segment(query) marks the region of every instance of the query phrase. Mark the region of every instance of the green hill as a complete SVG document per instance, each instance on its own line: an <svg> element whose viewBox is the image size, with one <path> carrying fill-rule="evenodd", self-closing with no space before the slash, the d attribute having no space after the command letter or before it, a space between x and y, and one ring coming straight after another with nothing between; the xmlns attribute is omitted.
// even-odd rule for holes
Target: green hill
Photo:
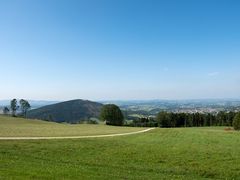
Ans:
<svg viewBox="0 0 240 180"><path fill-rule="evenodd" d="M100 111L103 105L99 103L86 100L82 100L78 99L79 100L73 100L59 103L42 107L40 108L29 111L27 117L33 119L38 119L51 121L56 122L60 122L77 123L82 120L87 120L91 118L98 118L100 113Z"/></svg>

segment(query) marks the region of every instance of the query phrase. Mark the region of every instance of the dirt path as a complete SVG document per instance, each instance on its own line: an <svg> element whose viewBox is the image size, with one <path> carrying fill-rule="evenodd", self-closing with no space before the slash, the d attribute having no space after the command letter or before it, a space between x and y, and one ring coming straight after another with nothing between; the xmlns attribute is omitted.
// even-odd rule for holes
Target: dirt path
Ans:
<svg viewBox="0 0 240 180"><path fill-rule="evenodd" d="M0 137L0 140L42 140L59 139L77 139L94 138L98 138L109 137L122 136L138 134L147 132L152 130L156 128L149 128L147 129L135 132L124 133L116 134L102 135L98 135L82 136L74 136L52 137Z"/></svg>

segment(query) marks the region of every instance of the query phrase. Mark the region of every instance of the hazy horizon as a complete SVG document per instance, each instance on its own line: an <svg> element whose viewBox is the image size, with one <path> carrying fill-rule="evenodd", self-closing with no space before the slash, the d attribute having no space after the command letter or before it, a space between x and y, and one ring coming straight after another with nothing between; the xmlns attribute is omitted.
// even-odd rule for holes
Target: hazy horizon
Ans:
<svg viewBox="0 0 240 180"><path fill-rule="evenodd" d="M234 0L208 0L194 1L186 0L180 1L176 0L166 1L123 0L119 1L103 0L39 1L23 0L11 0L7 1L0 1L0 63L1 81L0 100L19 98L37 100L48 100L59 101L75 99L87 99L96 101L111 100L156 100L160 99L171 100L210 99L240 99L240 26L238 22L240 18L240 1Z"/></svg>
<svg viewBox="0 0 240 180"><path fill-rule="evenodd" d="M113 101L120 102L135 102L133 101L137 102L140 101L138 102L144 101L148 102L161 101L236 101L240 101L240 98L211 98L193 99L98 99L100 100L94 99L90 99L78 98L74 98L72 99L24 99L26 100L36 102L60 102L76 100L84 100L100 102L115 102ZM12 99L0 99L0 102L10 102ZM21 98L16 98L18 100L23 99Z"/></svg>

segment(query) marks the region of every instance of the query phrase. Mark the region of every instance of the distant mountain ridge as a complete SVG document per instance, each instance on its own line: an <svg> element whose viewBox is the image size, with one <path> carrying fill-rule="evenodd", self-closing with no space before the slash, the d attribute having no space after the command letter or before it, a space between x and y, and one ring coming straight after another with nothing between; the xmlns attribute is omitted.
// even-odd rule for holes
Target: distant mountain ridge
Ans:
<svg viewBox="0 0 240 180"><path fill-rule="evenodd" d="M56 101L40 100L28 100L28 101L33 109L48 105L54 104L59 102L60 101ZM0 100L0 106L8 106L9 108L10 104L10 101L12 100L8 99L10 100ZM18 100L19 102L19 99Z"/></svg>
<svg viewBox="0 0 240 180"><path fill-rule="evenodd" d="M50 105L44 106L40 108L29 111L27 117L30 118L45 120L56 122L60 122L77 123L83 120L87 120L91 118L98 118L100 114L100 111L103 105L100 103L95 102L86 100L76 99L78 100L72 100L59 103Z"/></svg>

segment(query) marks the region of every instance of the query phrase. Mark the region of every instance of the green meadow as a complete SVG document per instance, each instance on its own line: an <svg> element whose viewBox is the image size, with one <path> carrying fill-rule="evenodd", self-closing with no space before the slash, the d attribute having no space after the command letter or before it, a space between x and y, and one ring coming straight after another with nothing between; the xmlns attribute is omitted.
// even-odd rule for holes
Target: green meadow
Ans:
<svg viewBox="0 0 240 180"><path fill-rule="evenodd" d="M116 137L81 139L49 140L0 140L0 179L240 179L240 133L232 131L225 131L223 127L212 127L208 128L188 128L162 129L158 128L145 133L126 136ZM27 120L16 118L0 117L0 137L15 136L56 136L105 134L131 132L141 130L141 128L115 127L100 125L74 125L58 124L34 120Z"/></svg>
<svg viewBox="0 0 240 180"><path fill-rule="evenodd" d="M98 135L104 135L120 133L125 133L143 130L147 128L136 128L109 126L107 126L103 124L98 125L84 124L74 124L76 125L64 123L66 124L63 124L57 123L38 120L34 120L19 118L15 118L3 116L0 116L0 137L47 137L52 136L56 137L67 136L75 136Z"/></svg>

